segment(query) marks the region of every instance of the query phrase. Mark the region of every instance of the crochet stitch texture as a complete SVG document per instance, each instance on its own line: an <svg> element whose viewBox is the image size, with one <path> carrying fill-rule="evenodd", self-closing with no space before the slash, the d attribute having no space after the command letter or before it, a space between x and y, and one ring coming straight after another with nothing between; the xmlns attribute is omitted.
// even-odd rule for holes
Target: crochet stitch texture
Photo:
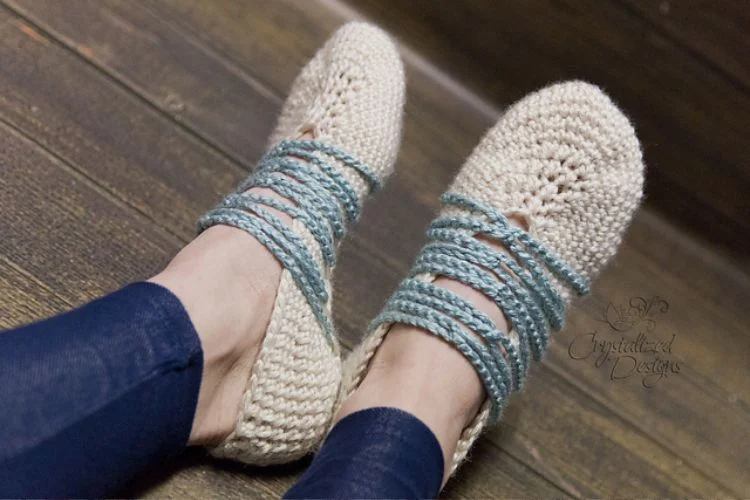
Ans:
<svg viewBox="0 0 750 500"><path fill-rule="evenodd" d="M239 188L199 221L201 230L213 224L227 224L249 232L278 258L284 267L269 325L245 392L234 431L222 444L210 450L213 455L258 465L278 464L295 460L314 450L324 438L334 411L341 380L341 357L331 318L331 280L336 261L336 251L347 223L356 220L366 196L380 185L392 171L400 142L405 87L403 66L394 44L382 30L364 23L349 23L338 30L308 63L294 82L269 143L269 150L257 168ZM256 186L270 189L288 200L289 204L264 196L243 194L248 189ZM294 219L288 228L268 208L284 212ZM304 134L311 134L315 140L299 140Z"/></svg>
<svg viewBox="0 0 750 500"><path fill-rule="evenodd" d="M498 420L511 390L520 390L529 365L530 354L536 360L541 359L549 339L549 328L560 329L564 318L565 304L544 273L545 269L562 279L579 293L584 295L589 289L588 282L524 231L510 224L507 218L491 207L455 193L447 193L442 197L444 205L457 207L472 215L449 215L441 217L432 223L427 233L430 242L423 248L408 277L387 303L384 311L374 320L371 330L382 324L402 323L422 328L453 344L475 368L483 382L491 405L490 420ZM451 278L475 288L494 300L515 327L515 337L512 341L507 332L500 332L488 317L472 304L454 293L437 286L423 278L439 276ZM477 234L503 243L510 255L498 251L474 238ZM462 328L463 323L473 334Z"/></svg>
<svg viewBox="0 0 750 500"><path fill-rule="evenodd" d="M549 341L549 332L563 327L566 305L574 294L587 294L590 282L615 252L642 196L644 172L640 147L630 122L599 88L581 81L553 85L530 95L511 107L474 150L443 199L444 209L428 230L428 240L407 279L403 282L371 326L369 334L345 362L342 398L352 393L364 378L369 362L393 323L403 323L419 327L453 344L476 369L488 396L476 418L464 431L453 458L453 473L485 426L499 419L510 393L521 389L531 358L541 359ZM442 275L474 288L493 300L506 316L512 330L501 332L487 316L456 294L431 283ZM526 222L528 232L508 222L511 215ZM497 251L482 239L502 245L508 254Z"/></svg>
<svg viewBox="0 0 750 500"><path fill-rule="evenodd" d="M301 222L313 237L321 252L324 265L331 269L336 263L336 248L345 232L344 222L354 222L359 216L361 208L357 195L331 161L337 160L347 167L356 171L366 180L373 191L382 185L368 167L352 156L336 147L319 141L301 140L285 140L275 147L261 160L253 175L240 185L236 193L229 195L215 208L199 220L199 232L217 224L229 225L248 232L270 250L290 274L307 301L326 337L335 349L336 341L332 324L325 310L329 297L323 269L319 267L303 240L267 209L273 208ZM254 187L269 188L294 204L288 204L271 197L244 192Z"/></svg>

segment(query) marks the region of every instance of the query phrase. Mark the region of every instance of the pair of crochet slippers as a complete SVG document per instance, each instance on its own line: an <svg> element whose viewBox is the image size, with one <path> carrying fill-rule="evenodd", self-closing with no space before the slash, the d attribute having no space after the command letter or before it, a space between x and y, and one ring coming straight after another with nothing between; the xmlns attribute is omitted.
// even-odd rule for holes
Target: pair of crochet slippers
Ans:
<svg viewBox="0 0 750 500"><path fill-rule="evenodd" d="M529 95L508 109L475 149L443 198L444 209L428 230L428 240L411 271L373 323L367 336L342 364L331 318L331 276L346 225L356 220L366 197L384 182L393 169L400 142L405 87L403 66L394 44L384 32L366 23L353 23L341 27L300 73L284 106L266 156L240 188L199 220L200 230L221 223L247 231L267 247L284 267L269 327L245 391L234 432L211 454L261 466L293 461L315 450L324 438L339 404L364 380L369 362L394 322L417 326L453 344L477 370L488 397L472 424L465 430L453 461L454 471L484 427L498 419L510 394L520 389L530 361L542 357L551 332L562 327L566 306L574 296L587 293L590 281L614 254L642 196L644 168L639 144L630 122L599 88L582 82L559 83ZM440 275L473 287L495 301L513 327L509 332L498 331L493 322L470 303L432 283ZM245 193L251 187L267 187L279 196L271 197ZM289 227L276 216L280 211L292 217ZM523 228L508 219L523 220Z"/></svg>

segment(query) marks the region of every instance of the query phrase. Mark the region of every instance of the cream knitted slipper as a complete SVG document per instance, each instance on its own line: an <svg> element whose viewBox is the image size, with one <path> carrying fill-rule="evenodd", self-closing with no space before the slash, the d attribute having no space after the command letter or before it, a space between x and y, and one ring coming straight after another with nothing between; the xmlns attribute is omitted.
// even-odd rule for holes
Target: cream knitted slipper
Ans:
<svg viewBox="0 0 750 500"><path fill-rule="evenodd" d="M392 324L401 323L420 327L454 345L476 369L489 396L471 425L464 431L453 458L452 474L487 423L498 421L510 393L520 389L531 359L541 359L549 339L549 331L562 328L566 306L572 296L588 293L589 283L615 252L642 196L644 169L639 143L627 118L599 88L579 81L554 85L530 95L514 105L486 135L465 164L448 193L443 196L444 210L428 229L428 240L411 272L372 324L369 334L344 363L343 398L354 392L366 374L369 362ZM468 301L432 283L439 274L463 283L493 299L505 315L512 329L507 333L498 331L492 321ZM499 252L474 236L480 236L504 246L507 253ZM508 222L511 215L526 221L528 232Z"/></svg>
<svg viewBox="0 0 750 500"><path fill-rule="evenodd" d="M243 396L236 427L224 442L210 450L213 455L258 465L278 464L298 459L313 450L324 437L334 409L341 378L340 352L331 321L331 280L338 244L344 233L346 223L355 220L368 193L378 188L393 169L400 141L405 88L403 67L395 46L383 31L363 23L350 23L339 29L302 71L294 83L269 144L269 151L241 187L199 220L199 231L220 223L245 230L268 248L284 266L269 326ZM266 196L244 193L252 187L269 188L293 203L287 204ZM268 208L286 213L294 219L290 227L286 227ZM315 140L299 140L304 134L312 134Z"/></svg>

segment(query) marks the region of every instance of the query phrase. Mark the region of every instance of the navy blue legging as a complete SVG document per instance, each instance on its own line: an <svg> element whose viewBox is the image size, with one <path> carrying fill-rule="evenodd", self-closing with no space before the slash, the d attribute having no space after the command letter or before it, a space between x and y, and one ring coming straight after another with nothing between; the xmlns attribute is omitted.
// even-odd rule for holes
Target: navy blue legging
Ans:
<svg viewBox="0 0 750 500"><path fill-rule="evenodd" d="M203 356L198 336L180 301L168 290L152 283L136 283L73 311L30 325L0 333L0 497L101 497L116 494L137 474L184 451L191 429L202 376ZM442 481L443 459L439 444L430 430L414 416L393 408L375 408L355 413L338 422L302 478L285 496L289 498L421 498L437 496Z"/></svg>

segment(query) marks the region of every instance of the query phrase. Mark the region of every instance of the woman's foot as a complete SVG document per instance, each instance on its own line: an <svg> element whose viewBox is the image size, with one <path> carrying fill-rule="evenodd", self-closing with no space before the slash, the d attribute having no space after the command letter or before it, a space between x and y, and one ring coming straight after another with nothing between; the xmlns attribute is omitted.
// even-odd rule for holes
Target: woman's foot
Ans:
<svg viewBox="0 0 750 500"><path fill-rule="evenodd" d="M189 444L194 445L216 445L230 434L236 422L238 407L247 382L248 374L255 362L267 328L277 289L282 267L262 245L245 233L226 227L217 226L205 231L179 253L164 270L150 280L167 288L179 298L189 315L199 335L204 355L204 367L200 393Z"/></svg>
<svg viewBox="0 0 750 500"><path fill-rule="evenodd" d="M196 327L204 352L204 371L190 443L214 446L212 454L259 465L287 462L305 455L317 446L331 422L340 383L341 370L339 353L330 318L330 281L337 249L346 224L355 220L367 195L387 178L392 171L400 141L405 86L401 61L393 43L381 30L363 23L351 23L339 29L303 70L294 84L269 143L269 152L241 188L200 220L201 234L175 257L165 270L151 280L170 289L179 297Z"/></svg>
<svg viewBox="0 0 750 500"><path fill-rule="evenodd" d="M344 402L336 419L368 407L389 406L406 410L422 420L436 435L445 457L445 481L453 472L485 425L498 419L510 393L521 388L531 358L540 359L547 346L549 331L561 328L566 305L573 296L588 292L588 283L613 256L643 194L643 166L639 144L625 115L596 87L579 81L554 85L530 95L511 107L473 152L444 198L445 209L428 231L429 242L420 255L409 279L405 280L373 324L371 332L345 362Z"/></svg>
<svg viewBox="0 0 750 500"><path fill-rule="evenodd" d="M415 415L433 431L443 451L444 457L452 457L456 450L456 445L463 431L476 416L486 396L485 389L473 366L467 362L464 356L450 344L422 329L402 324L393 324L369 364L367 374L358 388L345 402L335 417L337 421L358 410L373 407L396 407ZM469 301L489 317L500 331L509 331L508 322L501 310L493 301L473 288L457 281L439 276L433 283ZM510 219L517 226L523 228L523 220ZM497 251L504 251L502 246L491 244Z"/></svg>

